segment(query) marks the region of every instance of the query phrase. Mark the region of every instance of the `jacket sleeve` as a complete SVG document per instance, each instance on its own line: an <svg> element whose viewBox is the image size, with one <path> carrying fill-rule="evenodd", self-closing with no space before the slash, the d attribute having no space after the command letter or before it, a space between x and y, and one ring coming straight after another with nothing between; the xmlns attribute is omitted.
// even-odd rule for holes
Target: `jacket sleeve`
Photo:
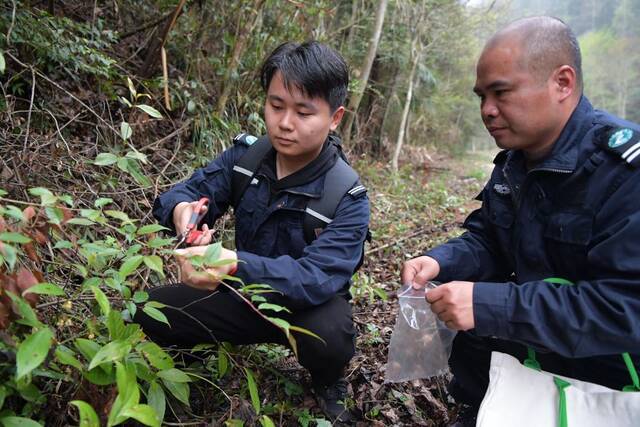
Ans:
<svg viewBox="0 0 640 427"><path fill-rule="evenodd" d="M247 148L235 144L203 168L196 170L189 179L176 185L156 198L153 209L153 215L161 224L175 232L172 215L174 207L179 203L184 201L189 202L197 201L203 197L208 197L210 201L209 209L203 221L210 226L227 210L230 200L231 177L233 166Z"/></svg>
<svg viewBox="0 0 640 427"><path fill-rule="evenodd" d="M440 266L440 274L434 279L443 282L455 280L475 281L484 280L505 280L511 273L510 263L501 253L494 234L491 230L488 218L485 193L490 186L488 183L479 198L483 200L483 206L470 214L463 226L467 231L459 237L450 240L446 243L424 253L424 255L434 258Z"/></svg>
<svg viewBox="0 0 640 427"><path fill-rule="evenodd" d="M356 199L346 194L339 204L334 219L310 245L306 246L301 257L296 259L287 255L274 258L265 257L243 251L238 252L239 263L236 275L246 283L267 283L285 295L293 308L297 309L322 304L341 291L349 281L360 261L369 224L369 203L366 194Z"/></svg>
<svg viewBox="0 0 640 427"><path fill-rule="evenodd" d="M640 200L637 196L637 190L640 183L640 173L635 173L633 177L625 182L596 214L593 224L593 236L587 252L587 263L584 267L585 276L594 280L580 280L572 286L553 285L539 280L517 285L511 282L503 283L476 282L474 287L473 302L477 335L493 336L521 342L538 349L551 351L572 358L631 352L637 353L640 346Z"/></svg>

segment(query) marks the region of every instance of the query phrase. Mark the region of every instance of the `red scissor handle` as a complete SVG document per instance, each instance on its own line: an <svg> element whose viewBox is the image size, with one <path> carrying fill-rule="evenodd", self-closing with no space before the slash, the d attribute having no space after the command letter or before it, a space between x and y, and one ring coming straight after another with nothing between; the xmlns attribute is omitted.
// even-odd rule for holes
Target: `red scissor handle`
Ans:
<svg viewBox="0 0 640 427"><path fill-rule="evenodd" d="M201 236L202 236L203 232L197 229L198 225L202 220L208 210L209 203L209 199L206 197L202 197L198 202L191 216L187 225L185 233L187 234L185 241L187 244L191 244Z"/></svg>

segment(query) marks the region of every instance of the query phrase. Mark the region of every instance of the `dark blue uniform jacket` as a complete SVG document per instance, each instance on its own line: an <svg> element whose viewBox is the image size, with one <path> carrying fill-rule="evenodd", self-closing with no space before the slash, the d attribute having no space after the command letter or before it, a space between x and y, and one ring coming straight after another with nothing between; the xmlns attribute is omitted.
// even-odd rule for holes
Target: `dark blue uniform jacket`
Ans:
<svg viewBox="0 0 640 427"><path fill-rule="evenodd" d="M347 294L350 279L360 261L369 221L369 203L364 190L352 195L346 194L340 202L333 220L309 246L304 240L303 221L307 200L321 197L326 172L337 160L338 152L335 146L327 142L318 158L301 170L278 181L275 172L275 154L273 150L266 156L253 181L247 188L235 211L235 242L239 263L236 275L246 284L264 283L283 293L292 308L318 305L338 294ZM231 180L233 167L249 147L241 143L237 143L203 168L198 170L186 181L177 185L157 198L154 205L153 214L162 225L173 229L172 210L181 201L194 201L206 196L212 201L205 222L211 225L227 210L231 202Z"/></svg>
<svg viewBox="0 0 640 427"><path fill-rule="evenodd" d="M439 262L441 269L438 281L465 280L474 282L473 305L476 334L520 342L542 351L550 351L569 358L619 354L623 352L640 353L640 171L634 149L622 156L640 140L640 127L594 109L584 96L546 159L528 171L525 167L523 153L519 151L503 151L497 155L492 176L480 195L482 207L471 214L465 222L466 234L426 253ZM575 282L574 286L555 285L541 281L549 277L560 277ZM623 368L621 357L599 358L594 362L609 360Z"/></svg>

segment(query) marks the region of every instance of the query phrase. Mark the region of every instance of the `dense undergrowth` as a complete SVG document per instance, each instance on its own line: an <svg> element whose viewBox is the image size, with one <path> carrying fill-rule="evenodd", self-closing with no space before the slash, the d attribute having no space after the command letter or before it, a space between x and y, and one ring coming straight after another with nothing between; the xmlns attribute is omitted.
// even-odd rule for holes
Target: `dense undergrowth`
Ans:
<svg viewBox="0 0 640 427"><path fill-rule="evenodd" d="M146 340L138 325L129 322L138 309L163 323L163 310L173 309L146 300L149 287L179 280L172 252L175 243L150 216L153 198L225 149L238 131L265 132L259 109L262 102L252 72L265 52L283 40L307 37L332 9L327 1L308 2L303 9L294 3L237 2L217 15L208 2L188 2L165 50L172 61L167 78L145 76L145 55L166 18L179 2L115 2L113 7L82 2L25 2L17 0L0 5L0 329L0 424L7 426L55 425L180 424L216 423L230 425L328 425L309 395L307 374L297 365L292 350L266 345L237 348L227 344L205 343L194 349L164 349ZM354 312L360 334L358 352L347 373L353 398L350 403L365 424L442 424L456 408L448 402L441 381L383 386L386 349L395 314L393 293L402 261L452 234L469 208L466 203L479 188L478 173L459 172L451 161L437 156L429 141L404 156L405 166L396 174L389 172L384 148L372 157L356 136L354 145L346 147L370 192L373 240L364 265L354 278ZM240 284L244 296L287 333L296 328L277 319L279 307L262 304L262 287ZM226 76L242 32L237 16L245 16L254 32L246 43L242 63ZM228 215L217 223L217 241L232 246L234 224ZM347 33L339 37L355 59L368 38L363 31L348 44ZM229 102L221 115L214 110L224 90L220 83L232 85ZM372 91L363 121L380 120L372 112L381 93ZM442 105L431 105L445 117L461 113ZM447 135L451 127L441 125L432 135ZM145 29L138 17L159 22ZM201 262L215 263L215 248ZM368 24L364 11L358 23ZM393 37L405 34L397 27Z"/></svg>

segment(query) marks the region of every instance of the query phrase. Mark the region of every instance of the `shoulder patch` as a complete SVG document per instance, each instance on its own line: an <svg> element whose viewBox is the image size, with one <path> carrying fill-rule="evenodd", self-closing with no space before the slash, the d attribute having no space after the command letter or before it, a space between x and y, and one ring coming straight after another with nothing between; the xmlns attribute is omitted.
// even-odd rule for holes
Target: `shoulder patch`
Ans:
<svg viewBox="0 0 640 427"><path fill-rule="evenodd" d="M258 139L258 138L252 135L245 133L241 133L239 134L233 138L234 143L249 146L253 145Z"/></svg>
<svg viewBox="0 0 640 427"><path fill-rule="evenodd" d="M350 196L354 198L358 198L364 195L367 191L366 187L365 187L359 183L358 183L348 191L347 192Z"/></svg>
<svg viewBox="0 0 640 427"><path fill-rule="evenodd" d="M640 132L629 128L610 127L603 129L596 143L602 148L619 156L621 159L635 167L640 167Z"/></svg>

